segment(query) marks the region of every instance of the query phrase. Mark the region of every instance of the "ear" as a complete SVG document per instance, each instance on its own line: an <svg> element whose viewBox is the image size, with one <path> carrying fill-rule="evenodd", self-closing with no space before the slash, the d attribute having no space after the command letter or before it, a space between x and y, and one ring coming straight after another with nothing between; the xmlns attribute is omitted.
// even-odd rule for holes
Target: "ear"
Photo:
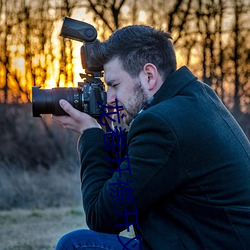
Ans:
<svg viewBox="0 0 250 250"><path fill-rule="evenodd" d="M148 63L144 65L143 70L144 75L146 78L147 89L151 91L155 89L157 87L157 83L159 79L159 73L155 65L150 63Z"/></svg>

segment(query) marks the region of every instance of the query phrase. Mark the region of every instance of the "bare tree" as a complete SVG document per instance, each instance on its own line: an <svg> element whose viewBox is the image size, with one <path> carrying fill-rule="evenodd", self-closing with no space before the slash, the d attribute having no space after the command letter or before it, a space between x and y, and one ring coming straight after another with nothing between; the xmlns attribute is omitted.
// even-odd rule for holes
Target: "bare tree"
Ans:
<svg viewBox="0 0 250 250"><path fill-rule="evenodd" d="M116 0L104 1L92 0L88 0L88 4L85 6L89 9L93 11L96 15L98 17L102 20L109 29L112 32L119 28L120 25L119 20L121 8L124 4L126 0Z"/></svg>
<svg viewBox="0 0 250 250"><path fill-rule="evenodd" d="M59 87L60 81L62 76L64 77L63 84L66 87L69 83L73 83L74 81L73 68L73 57L72 52L73 54L73 48L72 41L69 39L60 39L60 58L59 56L60 64L60 68L59 77L57 83L57 87ZM57 12L57 18L61 18L66 16L69 17L71 16L74 9L77 5L77 1L63 0L61 0L61 3L56 7L58 11Z"/></svg>
<svg viewBox="0 0 250 250"><path fill-rule="evenodd" d="M1 17L2 15L1 21L2 19L0 27L2 36L2 43L0 43L2 53L0 53L0 70L2 73L1 82L4 84L1 86L1 90L2 94L0 96L0 101L2 102L6 102L8 98L8 83L7 83L9 63L9 54L7 50L7 37L10 32L10 27L8 23L7 14L7 0L1 0L1 6L0 4L1 10Z"/></svg>
<svg viewBox="0 0 250 250"><path fill-rule="evenodd" d="M19 22L18 18L18 14L13 6L15 5L10 1L1 1L1 13L3 25L2 32L3 38L3 42L1 45L3 52L1 56L1 70L3 73L3 80L2 85L3 98L2 98L4 102L18 101L22 95L26 96L27 94L23 88L19 84L21 77L21 73L17 71L17 70L13 68L13 64L16 63L14 60L15 55L18 58L20 47L17 46L17 42L20 37L20 33L16 28Z"/></svg>
<svg viewBox="0 0 250 250"><path fill-rule="evenodd" d="M244 94L244 90L243 92L244 87L247 83L247 78L245 78L243 72L247 71L241 66L244 65L247 67L247 59L246 55L247 53L246 46L247 46L246 42L249 41L250 36L244 29L244 22L246 21L244 17L246 15L246 11L243 0L234 0L233 6L234 10L234 17L232 30L233 44L232 59L234 63L234 69L233 67L234 77L234 91L233 96L234 104L233 111L235 115L239 115L241 111L240 104L240 100ZM249 81L248 84L249 86Z"/></svg>
<svg viewBox="0 0 250 250"><path fill-rule="evenodd" d="M196 71L203 81L212 86L222 99L229 107L233 107L235 114L247 109L247 99L249 102L249 83L246 72L247 64L247 51L249 51L249 46L246 41L249 39L249 22L246 21L249 16L249 7L244 0L235 0L231 1L219 0L203 1L205 0L192 0L192 2L188 1L188 13L178 14L173 15L170 11L170 26L173 33L177 28L178 32L175 36L175 44L178 50L182 50L188 59L187 64ZM175 6L174 10L182 11L182 6L179 1ZM181 23L175 20L181 16L184 17ZM197 56L192 55L192 51Z"/></svg>
<svg viewBox="0 0 250 250"><path fill-rule="evenodd" d="M249 26L246 17L249 17L249 4L244 0L212 0L208 1L204 0L189 0L165 1L161 0L151 1L144 0L135 2L131 0L129 1L101 1L89 0L86 6L96 16L95 21L101 20L111 32L120 27L129 23L124 21L121 6L127 6L134 15L131 15L131 23L136 24L145 23L154 27L168 31L171 33L177 52L181 54L185 59L188 66L205 82L215 89L225 103L230 107L234 106L234 110L238 112L247 108L249 99L249 83L245 69L247 66L247 55L250 49L246 42L249 35ZM147 14L144 21L139 16L143 11ZM114 12L115 8L118 11Z"/></svg>
<svg viewBox="0 0 250 250"><path fill-rule="evenodd" d="M74 81L73 68L73 45L71 40L60 38L59 53L55 54L53 48L52 34L55 22L65 16L71 17L77 8L85 8L92 13L100 37L105 39L118 28L130 24L147 24L171 33L178 54L182 56L186 64L203 80L214 88L221 97L223 101L229 105L233 103L235 112L248 107L249 99L249 81L246 69L249 58L250 49L248 44L249 36L249 5L246 0L177 0L164 1L160 0L153 1L145 0L112 0L106 1L88 0L80 2L76 0L63 0L55 2L49 0L34 2L27 0L23 0L14 5L11 1L1 0L0 5L1 17L1 31L2 37L0 44L2 53L0 57L1 83L1 100L5 101L10 96L14 96L16 100L21 96L26 99L32 85L45 85L51 74L47 67L53 67L55 61L59 61L59 69L55 76L58 87L62 76L64 85ZM21 74L14 67L14 57L25 57L25 74ZM22 30L23 36L16 30ZM23 51L18 50L22 44Z"/></svg>

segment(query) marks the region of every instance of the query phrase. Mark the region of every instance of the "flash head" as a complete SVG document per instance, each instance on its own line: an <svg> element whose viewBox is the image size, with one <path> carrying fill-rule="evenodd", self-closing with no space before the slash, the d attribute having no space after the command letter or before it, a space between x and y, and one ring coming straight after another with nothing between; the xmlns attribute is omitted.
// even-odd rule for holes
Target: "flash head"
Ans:
<svg viewBox="0 0 250 250"><path fill-rule="evenodd" d="M91 25L87 23L83 22L73 19L66 17L64 17L63 20L63 24L61 30L60 36L65 37L63 38L68 38L82 42L94 42L97 37L97 32L95 28Z"/></svg>

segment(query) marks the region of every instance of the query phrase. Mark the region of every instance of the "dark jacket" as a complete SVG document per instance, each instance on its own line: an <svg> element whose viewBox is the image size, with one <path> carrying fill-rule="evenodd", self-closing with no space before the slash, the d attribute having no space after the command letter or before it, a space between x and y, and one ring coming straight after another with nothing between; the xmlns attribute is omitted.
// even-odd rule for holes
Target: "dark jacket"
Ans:
<svg viewBox="0 0 250 250"><path fill-rule="evenodd" d="M240 127L210 87L198 81L186 67L182 67L168 77L160 89L155 95L149 107L135 118L129 130L127 139L129 160L117 161L115 169L114 162L107 159L111 156L111 151L104 142L104 132L100 129L89 129L85 131L79 141L78 149L80 154L83 202L88 225L93 230L109 233L118 233L125 228L118 225L125 224L125 216L120 215L124 212L126 206L127 211L135 211L136 206L139 223L139 232L143 237L143 243L144 249L164 250L187 249L223 249L250 249L250 144ZM109 185L121 181L125 184L128 179L133 192L134 201L127 204L117 202L114 205L114 194ZM114 172L119 166L122 170L120 178L118 172ZM136 221L132 214L129 218L131 222Z"/></svg>

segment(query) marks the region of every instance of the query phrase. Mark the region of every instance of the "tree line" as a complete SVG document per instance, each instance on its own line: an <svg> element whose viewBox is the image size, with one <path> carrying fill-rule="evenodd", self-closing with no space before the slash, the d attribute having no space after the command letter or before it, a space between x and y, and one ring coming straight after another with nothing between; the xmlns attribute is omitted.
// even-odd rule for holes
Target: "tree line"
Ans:
<svg viewBox="0 0 250 250"><path fill-rule="evenodd" d="M217 92L221 99L235 116L250 139L250 82L249 78L250 46L250 25L249 21L250 13L250 0L105 0L6 0L0 0L0 143L0 173L1 177L0 190L0 209L8 209L14 207L36 207L65 205L66 200L70 205L78 199L75 195L75 188L78 183L78 157L75 147L78 136L52 122L50 118L45 116L42 120L31 117L31 92L32 86L53 87L63 86L68 87L75 85L76 81L77 70L82 70L79 66L79 52L76 48L80 43L68 39L64 39L59 36L63 17L70 17L93 24L98 32L98 39L103 40L107 39L112 32L124 26L134 24L145 24L171 33L177 56L178 66L187 65L200 79L208 84Z"/></svg>
<svg viewBox="0 0 250 250"><path fill-rule="evenodd" d="M112 32L121 27L132 24L147 24L171 33L178 58L179 65L185 64L190 67L199 78L208 84L216 91L223 101L236 116L250 113L250 86L249 73L250 51L250 25L249 21L250 13L250 4L248 0L172 0L168 1L160 0L109 0L105 1L93 0L65 0L57 1L47 0L41 1L21 0L17 1L11 0L0 0L0 32L1 36L0 45L0 102L5 103L30 101L31 86L48 86L52 75L55 86L73 86L75 78L74 67L75 58L73 41L60 38L58 28L63 17L66 16L85 21L87 16L91 19L98 32L100 40L106 39Z"/></svg>

